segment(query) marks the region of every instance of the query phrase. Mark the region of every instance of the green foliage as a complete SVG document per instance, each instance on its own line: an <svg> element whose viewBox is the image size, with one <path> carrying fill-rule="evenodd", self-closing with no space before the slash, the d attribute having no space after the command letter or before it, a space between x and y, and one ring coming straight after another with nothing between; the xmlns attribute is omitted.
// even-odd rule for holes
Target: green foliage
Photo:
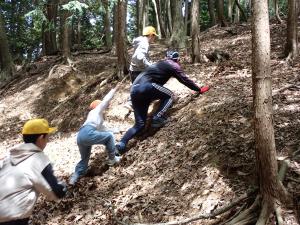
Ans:
<svg viewBox="0 0 300 225"><path fill-rule="evenodd" d="M88 8L88 5L75 0L76 1L71 1L66 4L62 5L62 9L65 10L69 11L76 15L82 16L84 12L84 10Z"/></svg>
<svg viewBox="0 0 300 225"><path fill-rule="evenodd" d="M30 11L24 15L27 20L32 21L33 21L33 29L38 32L41 32L43 23L47 21L47 19L42 10L40 9L35 9Z"/></svg>

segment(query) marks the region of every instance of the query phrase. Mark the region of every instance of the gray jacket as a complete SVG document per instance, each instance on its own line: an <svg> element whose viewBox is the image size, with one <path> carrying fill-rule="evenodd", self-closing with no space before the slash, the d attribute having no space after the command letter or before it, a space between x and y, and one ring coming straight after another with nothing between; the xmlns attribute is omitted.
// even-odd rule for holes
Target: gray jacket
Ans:
<svg viewBox="0 0 300 225"><path fill-rule="evenodd" d="M151 65L150 59L149 56L149 47L150 47L149 43L148 38L144 36L142 36L135 38L133 41L134 53L131 60L130 67L130 71L144 71L145 69L146 68Z"/></svg>
<svg viewBox="0 0 300 225"><path fill-rule="evenodd" d="M34 205L40 193L44 194L51 200L57 200L65 195L66 190L65 185L58 183L56 178L53 173L52 167L48 158L42 151L42 150L35 145L30 143L21 144L11 149L9 155L0 161L0 185L1 183L0 192L0 222L3 222L20 219L27 218L31 215Z"/></svg>

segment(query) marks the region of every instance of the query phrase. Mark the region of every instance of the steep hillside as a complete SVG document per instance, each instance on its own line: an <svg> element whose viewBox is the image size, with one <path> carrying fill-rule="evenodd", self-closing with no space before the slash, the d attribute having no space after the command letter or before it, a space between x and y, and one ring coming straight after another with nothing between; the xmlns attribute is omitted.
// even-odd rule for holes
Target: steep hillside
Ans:
<svg viewBox="0 0 300 225"><path fill-rule="evenodd" d="M65 199L58 203L46 202L43 198L39 199L31 224L116 224L116 219L125 222L145 223L164 222L188 218L198 214L205 214L228 204L257 185L256 176L252 120L251 33L249 24L225 29L213 28L201 34L202 53L209 55L217 49L229 54L229 60L224 59L217 62L207 62L193 65L183 56L181 63L188 76L199 83L211 85L211 90L203 95L198 96L175 80L171 80L167 85L178 97L177 101L169 112L169 123L157 132L146 132L129 144L130 150L124 155L120 166L110 168L105 165L105 154L103 146L94 146L88 174L73 188ZM89 103L96 98L100 98L117 83L114 71L116 59L109 53L95 54L79 54L74 57L74 68L58 65L58 58L44 58L35 63L35 68L22 74L8 85L0 90L0 152L4 153L7 149L20 141L20 129L25 120L34 117L44 117L59 127L60 132L54 135L45 151L50 157L59 176L67 181L80 157L76 143L76 132L84 121ZM300 112L299 103L300 99L299 84L300 60L296 61L291 67L281 57L284 41L284 26L272 25L272 64L274 119L277 151L279 156L290 157L298 150L299 142ZM123 106L129 95L129 80L127 80L114 99L106 116L109 127L117 127L121 132L115 137L118 141L124 132L133 124L133 116ZM296 200L300 193L297 161L291 161L294 170L288 173L283 183ZM242 202L234 209L212 219L199 220L190 224L223 224L244 206ZM152 60L156 61L163 57L163 53L168 47L159 41L151 49ZM284 209L284 224L298 224L296 210ZM275 224L275 218L271 218L269 224Z"/></svg>

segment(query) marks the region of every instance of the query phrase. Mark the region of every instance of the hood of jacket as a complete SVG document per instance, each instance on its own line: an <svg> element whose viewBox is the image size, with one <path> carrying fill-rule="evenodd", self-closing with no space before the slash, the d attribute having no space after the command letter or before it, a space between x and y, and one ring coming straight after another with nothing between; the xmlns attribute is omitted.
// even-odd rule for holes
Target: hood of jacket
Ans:
<svg viewBox="0 0 300 225"><path fill-rule="evenodd" d="M133 40L132 44L135 50L139 45L141 44L139 43L146 42L144 43L148 44L148 40L147 37L143 36L139 36L141 37L138 37L134 39Z"/></svg>
<svg viewBox="0 0 300 225"><path fill-rule="evenodd" d="M12 165L16 165L20 163L29 157L38 152L40 152L42 151L39 147L32 143L24 143L19 145L18 145L10 149L10 161Z"/></svg>

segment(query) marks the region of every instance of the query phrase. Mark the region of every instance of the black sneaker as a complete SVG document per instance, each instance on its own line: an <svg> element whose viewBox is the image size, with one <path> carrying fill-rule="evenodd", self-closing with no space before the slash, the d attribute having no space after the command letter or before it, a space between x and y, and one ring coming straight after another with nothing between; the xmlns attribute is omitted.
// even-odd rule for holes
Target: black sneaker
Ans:
<svg viewBox="0 0 300 225"><path fill-rule="evenodd" d="M152 122L151 127L155 128L159 128L164 126L167 122L167 119L166 119L162 117L155 117L157 118L153 118Z"/></svg>
<svg viewBox="0 0 300 225"><path fill-rule="evenodd" d="M126 145L124 143L120 142L116 144L115 147L116 147L115 154L116 156L120 156L125 153L126 149Z"/></svg>

